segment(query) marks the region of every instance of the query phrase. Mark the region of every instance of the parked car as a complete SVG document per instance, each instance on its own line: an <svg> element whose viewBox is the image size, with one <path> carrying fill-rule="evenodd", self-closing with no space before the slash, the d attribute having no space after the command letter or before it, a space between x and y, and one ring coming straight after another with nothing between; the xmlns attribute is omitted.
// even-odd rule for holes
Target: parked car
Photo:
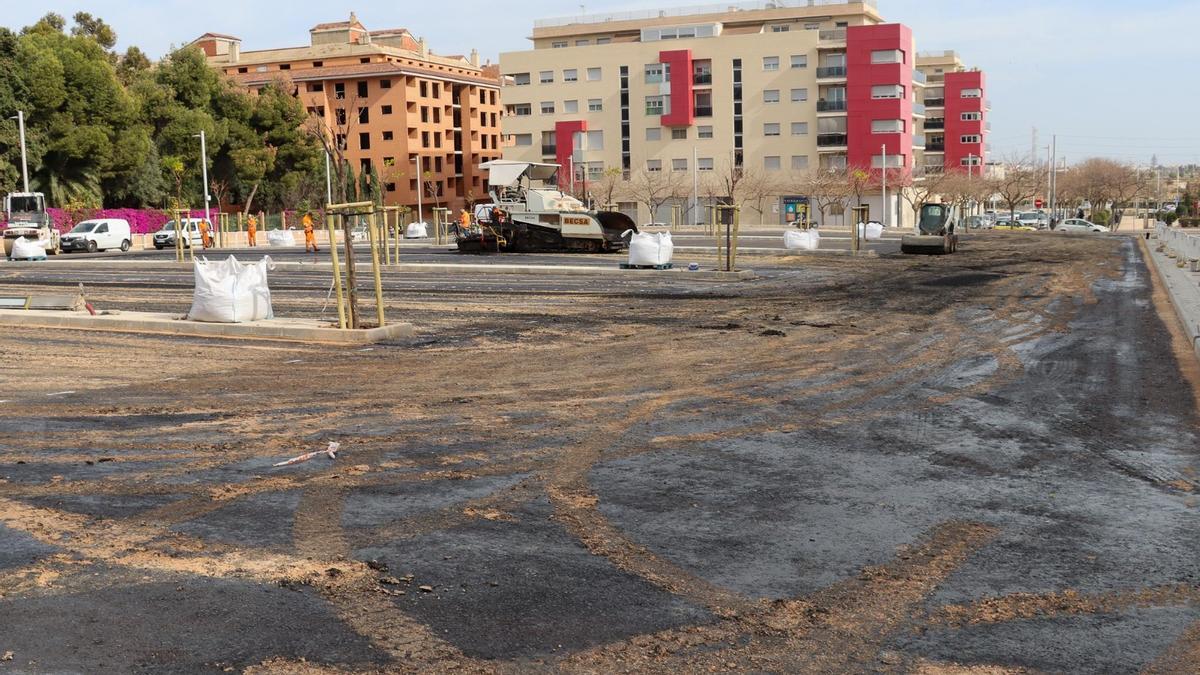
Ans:
<svg viewBox="0 0 1200 675"><path fill-rule="evenodd" d="M1064 220L1057 225L1057 230L1067 232L1109 232L1107 227L1093 223L1084 219L1072 218Z"/></svg>
<svg viewBox="0 0 1200 675"><path fill-rule="evenodd" d="M125 219L95 219L78 223L71 231L59 238L62 252L80 251L94 252L111 249L130 250L132 241L130 224Z"/></svg>
<svg viewBox="0 0 1200 675"><path fill-rule="evenodd" d="M163 227L153 235L153 244L156 249L160 250L164 248L176 246L176 220L170 220ZM185 218L180 229L184 231L183 243L184 247L197 246L202 246L202 239L199 229L200 218Z"/></svg>
<svg viewBox="0 0 1200 675"><path fill-rule="evenodd" d="M1042 229L1044 221L1046 227L1048 227L1048 218L1043 220L1043 215L1036 212L1025 212L1017 215L1017 220L1020 224L1035 230Z"/></svg>
<svg viewBox="0 0 1200 675"><path fill-rule="evenodd" d="M1036 231L1036 227L1022 223L1020 220L1011 220L1008 218L1000 218L993 229L1000 230L1009 230L1032 231Z"/></svg>
<svg viewBox="0 0 1200 675"><path fill-rule="evenodd" d="M974 216L969 216L964 220L967 229L991 229L992 225L990 221L983 216L973 215Z"/></svg>

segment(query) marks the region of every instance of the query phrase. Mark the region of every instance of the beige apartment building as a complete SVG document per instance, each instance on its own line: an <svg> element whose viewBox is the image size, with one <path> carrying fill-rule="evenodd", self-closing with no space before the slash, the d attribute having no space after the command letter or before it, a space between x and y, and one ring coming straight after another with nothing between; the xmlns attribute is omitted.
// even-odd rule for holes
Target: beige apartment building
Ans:
<svg viewBox="0 0 1200 675"><path fill-rule="evenodd" d="M916 56L911 31L901 24L885 24L873 1L813 0L789 8L776 3L728 3L716 6L579 16L535 21L530 50L500 54L506 159L562 163L559 182L576 187L617 168L629 179L642 171L687 173L698 194L673 200L691 214L693 200L706 203L704 183L734 167L765 177L780 187L762 204L762 222L787 222L815 207L792 178L814 168L839 169L854 166L877 172L883 168L918 171L925 74L915 68ZM625 199L619 206L640 222L669 220L670 204L654 213ZM885 212L880 193L864 197L877 218ZM892 195L886 208L900 219L904 211ZM699 208L695 219L703 221L705 209Z"/></svg>
<svg viewBox="0 0 1200 675"><path fill-rule="evenodd" d="M498 66L480 64L477 52L466 55L436 55L423 41L405 29L368 31L352 12L348 21L320 24L311 28L309 45L287 48L244 51L237 37L209 32L192 43L206 53L209 62L254 92L276 79L284 81L342 148L354 172L378 172L387 204L417 207L419 185L424 208L436 205L457 209L470 200L487 198L486 172L477 170L480 163L501 157Z"/></svg>

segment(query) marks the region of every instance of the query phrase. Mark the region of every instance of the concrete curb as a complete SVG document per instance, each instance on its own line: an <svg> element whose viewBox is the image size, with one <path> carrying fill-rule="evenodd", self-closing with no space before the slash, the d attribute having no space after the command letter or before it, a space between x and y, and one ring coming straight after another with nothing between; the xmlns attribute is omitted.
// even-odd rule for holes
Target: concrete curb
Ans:
<svg viewBox="0 0 1200 675"><path fill-rule="evenodd" d="M1179 323L1192 346L1197 359L1200 360L1200 288L1196 276L1184 269L1178 268L1172 259L1152 249L1153 243L1138 236L1137 241L1145 259L1158 277L1174 308Z"/></svg>
<svg viewBox="0 0 1200 675"><path fill-rule="evenodd" d="M849 250L833 249L801 250L780 250L779 254L787 256L816 257L879 257L878 251L869 249L865 249L855 252Z"/></svg>
<svg viewBox="0 0 1200 675"><path fill-rule="evenodd" d="M478 273L483 274L589 276L656 276L671 278L683 276L695 280L726 281L739 281L757 278L753 270L741 270L730 272L715 270L688 271L685 266L665 270L641 269L622 269L615 264L611 267L586 266L485 264L423 263L409 263L397 265L381 265L381 271L396 273ZM153 271L178 271L191 268L191 262L182 263L158 261L96 259L87 261L48 261L36 263L40 268L83 271L114 270L125 269L138 272ZM309 262L277 261L275 267L287 270L314 270L331 271L332 267L329 262ZM37 269L31 266L20 269ZM14 268L4 267L10 271Z"/></svg>
<svg viewBox="0 0 1200 675"><path fill-rule="evenodd" d="M0 310L0 326L78 330L236 339L254 339L351 345L370 344L390 339L413 336L415 330L411 323L399 323L371 329L345 330L330 327L327 322L308 319L275 319L242 323L210 323L181 320L174 314L135 312L94 315L83 312L25 310Z"/></svg>

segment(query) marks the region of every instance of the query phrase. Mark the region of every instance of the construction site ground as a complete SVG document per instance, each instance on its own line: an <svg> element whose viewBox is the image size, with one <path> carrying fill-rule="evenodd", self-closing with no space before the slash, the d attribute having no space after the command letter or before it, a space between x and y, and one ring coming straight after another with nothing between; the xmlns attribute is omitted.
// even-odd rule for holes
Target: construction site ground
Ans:
<svg viewBox="0 0 1200 675"><path fill-rule="evenodd" d="M359 348L20 329L0 332L0 672L579 672L1194 673L1200 660L1200 455L1196 435L1200 368L1136 239L1013 232L972 235L955 256L852 258L755 257L756 279L742 282L465 274L385 275L388 315L418 327L412 338ZM185 312L191 295L190 272L55 271L49 266L2 264L0 292L61 291L81 282L97 309ZM328 318L328 272L288 270L271 276L276 314ZM340 442L338 455L276 468L276 462L328 446ZM360 293L364 315L374 314L365 277Z"/></svg>

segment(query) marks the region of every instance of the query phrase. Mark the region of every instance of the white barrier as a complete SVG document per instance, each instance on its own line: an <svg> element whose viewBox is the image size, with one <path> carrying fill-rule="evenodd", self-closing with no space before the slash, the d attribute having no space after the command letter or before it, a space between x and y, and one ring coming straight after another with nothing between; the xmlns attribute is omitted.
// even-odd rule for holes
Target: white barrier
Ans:
<svg viewBox="0 0 1200 675"><path fill-rule="evenodd" d="M1186 261L1200 260L1200 233L1193 234L1181 229L1167 226L1160 222L1156 227L1156 236L1159 241L1176 254L1176 257L1181 258Z"/></svg>

